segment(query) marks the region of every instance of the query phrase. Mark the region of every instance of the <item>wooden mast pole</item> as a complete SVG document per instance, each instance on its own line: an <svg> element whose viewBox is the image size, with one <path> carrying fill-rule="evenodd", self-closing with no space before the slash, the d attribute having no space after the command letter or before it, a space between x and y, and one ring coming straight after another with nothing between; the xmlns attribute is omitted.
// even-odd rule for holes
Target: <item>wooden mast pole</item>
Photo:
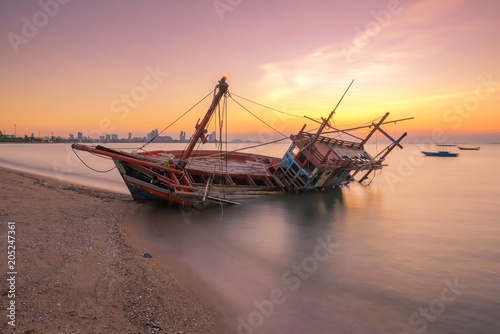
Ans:
<svg viewBox="0 0 500 334"><path fill-rule="evenodd" d="M395 140L387 150L380 158L378 161L383 161L385 158L395 147L400 146L400 143L404 137L405 138L407 135L406 131L399 139ZM359 183L363 182L364 180L368 178L368 176L372 173L373 169L368 171L367 172L359 181Z"/></svg>
<svg viewBox="0 0 500 334"><path fill-rule="evenodd" d="M326 126L328 126L330 120L333 115L343 99L345 95L351 86L354 81L353 79L351 82L344 93L332 112L330 114L327 119L323 119L323 122L317 132L313 140L310 145L312 146L317 140L323 131Z"/></svg>
<svg viewBox="0 0 500 334"><path fill-rule="evenodd" d="M374 125L376 124L372 123L372 127L373 125L374 127L364 140L361 143L362 146L366 143L380 126L385 120L389 115L389 112L387 112L378 123L378 124Z"/></svg>
<svg viewBox="0 0 500 334"><path fill-rule="evenodd" d="M211 105L206 114L201 122L196 125L196 130L191 140L187 149L183 153L180 161L185 161L191 154L199 139L201 139L204 144L207 140L205 134L207 132L206 128L210 119L213 114L223 95L227 92L228 86L226 82L226 77L222 77L217 86L218 90L217 94L214 97Z"/></svg>
<svg viewBox="0 0 500 334"><path fill-rule="evenodd" d="M333 131L324 132L329 134L331 133L334 133L350 131L366 128L370 128L373 126L373 122L371 125L355 127L356 128L341 129L343 130L337 129L336 129ZM379 123L379 125L394 123L402 121L411 120L415 118L413 117L408 117L410 118L406 118L388 121L387 122ZM316 121L317 122L321 124L320 122Z"/></svg>

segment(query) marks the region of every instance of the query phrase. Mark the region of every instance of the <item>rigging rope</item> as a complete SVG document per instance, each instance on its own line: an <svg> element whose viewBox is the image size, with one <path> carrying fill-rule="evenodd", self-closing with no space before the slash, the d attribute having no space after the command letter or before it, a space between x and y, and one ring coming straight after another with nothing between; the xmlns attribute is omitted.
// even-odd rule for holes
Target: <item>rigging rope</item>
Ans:
<svg viewBox="0 0 500 334"><path fill-rule="evenodd" d="M193 106L185 112L164 129L151 139L139 148L139 149L143 149L144 147L148 145L154 140L161 134L174 124L198 105L199 104L214 92L216 91L212 90L208 94L199 101Z"/></svg>
<svg viewBox="0 0 500 334"><path fill-rule="evenodd" d="M224 112L223 116L226 122L225 123L225 139L226 137L225 146L225 150L227 153L228 149L228 124L227 105L227 97L225 96L223 113ZM226 157L225 161L226 165L226 173L228 173L228 163L227 154Z"/></svg>
<svg viewBox="0 0 500 334"><path fill-rule="evenodd" d="M220 104L218 109L219 123L219 130L220 140L218 144L221 155L219 161L220 174L220 178L219 182L222 189L222 197L225 198L225 187L227 171L227 154L225 160L225 165L224 163L222 154L223 150L223 132L225 123L224 120L224 109L227 108L227 97L225 94L223 104L221 109ZM224 167L226 168L224 172ZM226 140L227 143L227 137Z"/></svg>
<svg viewBox="0 0 500 334"><path fill-rule="evenodd" d="M241 107L248 112L253 116L266 125L270 128L272 129L281 135L286 138L288 138L288 136L284 135L284 134L267 123L261 119L249 110L246 108L233 98L231 97L233 96L229 95L230 98Z"/></svg>
<svg viewBox="0 0 500 334"><path fill-rule="evenodd" d="M242 99L260 106L277 112L288 115L293 117L304 118L304 116L300 116L296 115L281 111L277 109L270 107L264 105L253 101L245 98L233 93L230 94L233 95L237 97Z"/></svg>
<svg viewBox="0 0 500 334"><path fill-rule="evenodd" d="M332 116L332 121L334 125L335 129L339 129L336 124L335 119L335 115ZM340 136L341 140L345 140L344 139L341 134L341 132L339 132L338 135L339 138Z"/></svg>
<svg viewBox="0 0 500 334"><path fill-rule="evenodd" d="M116 168L116 165L112 168L108 170L104 171L97 170L93 168L86 164L76 152L74 148L72 148L72 149L74 153L81 162L88 168L96 172L102 173L106 173L111 171Z"/></svg>
<svg viewBox="0 0 500 334"><path fill-rule="evenodd" d="M285 140L290 138L286 137L288 138L283 138L269 142L263 143L258 145L250 146L230 151L227 151L223 154L225 154L242 151L245 150L258 147L267 145ZM207 155L203 157L212 157L220 155L218 154L213 154L211 155Z"/></svg>

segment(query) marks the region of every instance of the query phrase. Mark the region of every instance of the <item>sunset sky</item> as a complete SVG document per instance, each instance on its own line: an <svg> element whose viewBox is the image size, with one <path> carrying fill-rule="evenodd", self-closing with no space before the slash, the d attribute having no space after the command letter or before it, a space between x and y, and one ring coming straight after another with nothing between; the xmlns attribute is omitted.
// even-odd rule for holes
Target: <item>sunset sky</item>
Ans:
<svg viewBox="0 0 500 334"><path fill-rule="evenodd" d="M393 119L414 116L415 120L387 127L399 133L404 130L415 136L429 136L436 128L452 135L488 134L490 141L500 141L500 0L382 0L327 1L281 0L131 1L23 0L0 2L0 31L2 35L0 51L1 78L0 83L1 110L0 131L13 135L15 123L18 136L26 134L66 136L80 132L94 136L117 132L121 138L132 132L132 136L143 136L154 128L161 130L211 91L222 75L226 76L230 92L295 115L326 116L333 109L351 80L355 81L336 113L334 124L347 127L373 120L388 111ZM229 130L234 138L259 133L262 124L229 99ZM245 106L265 121L287 134L295 132L307 121L309 129L315 127L313 122L298 118L284 118L273 112L239 100ZM204 114L209 104L208 100L164 133L177 138L181 129L192 134L197 119Z"/></svg>

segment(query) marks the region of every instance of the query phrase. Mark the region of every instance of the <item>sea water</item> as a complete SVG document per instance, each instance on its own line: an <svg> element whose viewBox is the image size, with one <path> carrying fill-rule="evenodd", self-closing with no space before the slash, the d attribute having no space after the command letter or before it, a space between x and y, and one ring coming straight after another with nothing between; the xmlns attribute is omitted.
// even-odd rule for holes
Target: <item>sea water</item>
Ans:
<svg viewBox="0 0 500 334"><path fill-rule="evenodd" d="M388 166L372 180L370 186L353 183L346 187L317 192L281 194L253 199L236 206L214 207L201 211L150 204L142 205L131 218L139 236L149 248L144 251L161 260L179 262L197 278L223 319L227 333L498 333L500 329L500 215L500 145L482 145L480 151L461 151L458 158L423 157L420 150L432 148L409 144L402 150L395 150L387 161ZM0 144L0 163L90 185L99 184L110 189L126 191L116 170L105 174L93 172L70 158L68 145L34 145ZM96 169L106 170L113 167L112 163L81 152L83 160ZM280 156L287 145L277 145L256 153ZM62 175L54 166L62 167L57 162L69 166ZM179 149L156 143L156 149Z"/></svg>

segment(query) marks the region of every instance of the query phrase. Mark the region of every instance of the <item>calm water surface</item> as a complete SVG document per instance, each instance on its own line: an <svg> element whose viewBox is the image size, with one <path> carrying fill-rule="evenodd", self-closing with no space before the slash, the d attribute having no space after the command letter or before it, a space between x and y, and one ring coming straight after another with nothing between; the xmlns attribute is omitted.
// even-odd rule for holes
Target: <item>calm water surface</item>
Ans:
<svg viewBox="0 0 500 334"><path fill-rule="evenodd" d="M239 206L215 207L202 211L168 208L150 204L140 207L131 218L141 238L150 246L143 251L166 261L177 261L191 270L200 280L223 317L228 333L500 333L500 187L500 145L483 145L480 151L461 151L459 158L442 158L422 157L418 145L406 145L405 150L394 152L388 161L389 165L368 187L357 184L334 190L302 194L283 194L250 200ZM65 162L67 148L63 145L24 145L19 154L19 145L0 146L0 163L35 168L51 174L53 161ZM92 184L90 177L101 177L109 182L110 187L124 190L116 171L103 175L88 171L76 165L63 176ZM286 146L279 145L264 153L280 156ZM112 166L108 160L98 167Z"/></svg>

